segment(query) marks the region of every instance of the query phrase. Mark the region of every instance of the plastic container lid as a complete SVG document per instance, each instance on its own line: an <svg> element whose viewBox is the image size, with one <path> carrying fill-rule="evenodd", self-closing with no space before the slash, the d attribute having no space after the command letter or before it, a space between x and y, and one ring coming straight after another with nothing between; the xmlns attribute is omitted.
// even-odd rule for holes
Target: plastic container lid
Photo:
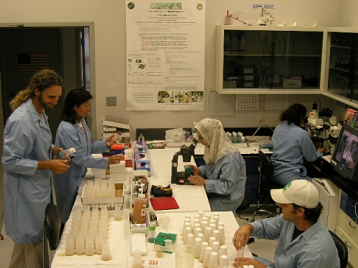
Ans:
<svg viewBox="0 0 358 268"><path fill-rule="evenodd" d="M76 149L72 147L68 149L70 155L71 154L72 154L76 152Z"/></svg>
<svg viewBox="0 0 358 268"><path fill-rule="evenodd" d="M156 226L149 226L149 230L152 231L156 230Z"/></svg>

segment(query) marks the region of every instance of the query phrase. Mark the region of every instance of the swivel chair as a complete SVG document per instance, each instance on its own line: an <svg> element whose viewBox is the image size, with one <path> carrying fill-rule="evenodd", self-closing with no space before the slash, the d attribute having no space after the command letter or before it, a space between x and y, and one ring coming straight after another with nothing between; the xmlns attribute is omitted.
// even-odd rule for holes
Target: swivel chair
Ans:
<svg viewBox="0 0 358 268"><path fill-rule="evenodd" d="M249 199L245 196L241 204L236 210L236 216L237 214L240 219L247 220L247 221L250 219L246 218L241 217L241 212L249 208L250 204L250 203Z"/></svg>
<svg viewBox="0 0 358 268"><path fill-rule="evenodd" d="M348 250L347 246L336 234L329 230L330 233L334 241L338 251L338 255L340 259L340 266L341 268L345 268L347 267L348 259Z"/></svg>
<svg viewBox="0 0 358 268"><path fill-rule="evenodd" d="M270 191L272 189L281 189L283 186L276 184L271 181L273 177L274 173L274 169L270 158L261 151L259 151L259 159L260 163L258 169L259 173L258 180L258 185L256 195L257 200L256 209L250 221L252 222L255 221L256 215L263 213L267 214L270 216L274 216L280 213L280 209L271 198ZM267 208L274 206L274 211Z"/></svg>
<svg viewBox="0 0 358 268"><path fill-rule="evenodd" d="M60 213L56 205L52 203L49 203L46 207L45 211L44 228L44 257L43 262L44 268L49 268L48 248L49 246L50 250L55 250L58 246L60 238L61 223L62 221Z"/></svg>

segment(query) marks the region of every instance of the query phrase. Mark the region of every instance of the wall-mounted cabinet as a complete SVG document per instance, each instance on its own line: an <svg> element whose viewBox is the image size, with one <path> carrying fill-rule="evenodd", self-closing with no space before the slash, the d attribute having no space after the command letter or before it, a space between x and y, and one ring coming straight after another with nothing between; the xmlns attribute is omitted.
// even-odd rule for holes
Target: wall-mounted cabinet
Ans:
<svg viewBox="0 0 358 268"><path fill-rule="evenodd" d="M357 107L358 103L358 29L356 28L338 27L340 28L327 28L326 57L328 59L325 66L326 72L326 85L324 88L323 94L347 104L353 106Z"/></svg>
<svg viewBox="0 0 358 268"><path fill-rule="evenodd" d="M217 29L216 58L216 75L215 90L221 94L319 94L321 88L323 59L322 55L324 35L324 28L274 27L251 27L241 26L219 25Z"/></svg>

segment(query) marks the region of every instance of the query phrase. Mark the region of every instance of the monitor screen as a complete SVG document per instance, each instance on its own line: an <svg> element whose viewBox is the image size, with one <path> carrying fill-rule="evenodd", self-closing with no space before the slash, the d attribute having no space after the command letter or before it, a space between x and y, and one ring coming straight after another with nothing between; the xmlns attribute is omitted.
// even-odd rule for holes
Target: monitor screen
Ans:
<svg viewBox="0 0 358 268"><path fill-rule="evenodd" d="M332 156L331 164L333 165L335 170L342 176L351 180L358 181L358 170L357 166L358 160L358 129L352 127L348 124L344 123L343 125L338 139L336 145L334 152Z"/></svg>

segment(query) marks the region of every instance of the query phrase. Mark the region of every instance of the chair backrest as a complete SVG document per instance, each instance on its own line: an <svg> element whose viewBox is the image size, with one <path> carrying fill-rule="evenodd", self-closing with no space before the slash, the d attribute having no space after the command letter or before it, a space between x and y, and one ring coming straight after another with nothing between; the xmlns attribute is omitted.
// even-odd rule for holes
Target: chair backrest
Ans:
<svg viewBox="0 0 358 268"><path fill-rule="evenodd" d="M347 267L348 259L348 250L347 246L336 234L331 231L329 231L334 241L338 251L338 255L340 259L341 268L345 268Z"/></svg>
<svg viewBox="0 0 358 268"><path fill-rule="evenodd" d="M269 180L271 180L273 177L274 173L274 169L271 161L270 158L261 151L259 151L260 170L260 174L264 176Z"/></svg>
<svg viewBox="0 0 358 268"><path fill-rule="evenodd" d="M44 229L44 236L45 234L44 240L48 240L49 244L49 248L52 250L56 249L59 243L60 237L61 223L62 221L60 213L56 205L52 203L49 203L46 208L45 212Z"/></svg>

